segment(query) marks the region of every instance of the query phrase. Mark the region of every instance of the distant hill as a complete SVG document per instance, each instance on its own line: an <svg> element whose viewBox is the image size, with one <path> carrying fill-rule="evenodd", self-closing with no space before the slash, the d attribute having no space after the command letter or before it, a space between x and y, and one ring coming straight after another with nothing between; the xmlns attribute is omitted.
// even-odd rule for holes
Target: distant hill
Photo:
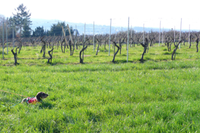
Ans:
<svg viewBox="0 0 200 133"><path fill-rule="evenodd" d="M50 29L53 24L57 24L58 22L62 22L64 21L56 20L52 20L36 19L31 19L32 23L31 28L32 30L36 30L34 29L39 26L43 26L45 30L50 30ZM110 32L110 26L106 25L95 25L95 34L109 34ZM77 29L81 35L84 33L84 23L78 23L66 22L64 23L69 24L70 28L72 25L73 29ZM113 34L120 31L126 31L127 29L127 27L112 27L111 29L111 33ZM86 24L86 34L93 34L93 24ZM145 32L150 32L151 30L155 32L159 32L159 28L155 28L145 27ZM137 32L143 32L143 27L133 27L134 28L131 28ZM168 31L172 29L170 29L164 29L164 31Z"/></svg>
<svg viewBox="0 0 200 133"><path fill-rule="evenodd" d="M1 14L0 15L0 21L4 20L2 19L5 18L5 16Z"/></svg>
<svg viewBox="0 0 200 133"><path fill-rule="evenodd" d="M0 14L0 17L6 17L2 14Z"/></svg>

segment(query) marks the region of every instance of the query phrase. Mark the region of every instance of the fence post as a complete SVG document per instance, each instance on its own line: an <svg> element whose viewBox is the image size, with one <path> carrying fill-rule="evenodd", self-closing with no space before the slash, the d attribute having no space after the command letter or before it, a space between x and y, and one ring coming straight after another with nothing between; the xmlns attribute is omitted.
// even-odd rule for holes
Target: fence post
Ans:
<svg viewBox="0 0 200 133"><path fill-rule="evenodd" d="M132 24L131 26L131 39L132 37Z"/></svg>
<svg viewBox="0 0 200 133"><path fill-rule="evenodd" d="M113 42L113 44L114 50L112 51L114 51L113 55L114 57L115 51L115 46ZM115 30L115 41L116 39L116 35L117 33L115 28Z"/></svg>
<svg viewBox="0 0 200 133"><path fill-rule="evenodd" d="M95 22L93 22L93 51L95 51L95 39L94 41L95 33Z"/></svg>
<svg viewBox="0 0 200 133"><path fill-rule="evenodd" d="M144 43L144 23L143 25L143 45Z"/></svg>
<svg viewBox="0 0 200 133"><path fill-rule="evenodd" d="M127 37L127 63L128 61L128 54L129 42L129 24L130 18L128 16L128 24Z"/></svg>
<svg viewBox="0 0 200 133"><path fill-rule="evenodd" d="M180 35L179 42L181 40L181 36L182 24L182 19L181 17L180 28ZM179 50L180 48L181 42L179 45Z"/></svg>
<svg viewBox="0 0 200 133"><path fill-rule="evenodd" d="M12 28L12 37L13 45L13 49L15 47L14 44L14 26L15 28L14 23L13 21Z"/></svg>
<svg viewBox="0 0 200 133"><path fill-rule="evenodd" d="M165 28L162 28L162 46L163 44L163 29Z"/></svg>
<svg viewBox="0 0 200 133"><path fill-rule="evenodd" d="M174 43L175 41L175 25L174 27Z"/></svg>
<svg viewBox="0 0 200 133"><path fill-rule="evenodd" d="M189 31L188 40L188 44L189 46L190 38L190 24L189 27Z"/></svg>
<svg viewBox="0 0 200 133"><path fill-rule="evenodd" d="M83 41L84 39L83 47L84 49L85 38L85 34L86 26L86 22L84 25L84 32ZM82 59L84 59L84 52L83 50Z"/></svg>
<svg viewBox="0 0 200 133"><path fill-rule="evenodd" d="M77 25L75 25L76 32L75 36L74 49L77 47L77 39L76 41L77 37Z"/></svg>
<svg viewBox="0 0 200 133"><path fill-rule="evenodd" d="M110 28L109 41L109 54L108 54L110 57L110 47L111 35L111 29L112 19L110 19Z"/></svg>
<svg viewBox="0 0 200 133"><path fill-rule="evenodd" d="M161 26L161 21L160 21L159 34L159 47L160 45L160 38Z"/></svg>
<svg viewBox="0 0 200 133"><path fill-rule="evenodd" d="M6 38L7 50L7 55L8 53L8 39L7 30L7 26L8 20L7 18L6 25Z"/></svg>

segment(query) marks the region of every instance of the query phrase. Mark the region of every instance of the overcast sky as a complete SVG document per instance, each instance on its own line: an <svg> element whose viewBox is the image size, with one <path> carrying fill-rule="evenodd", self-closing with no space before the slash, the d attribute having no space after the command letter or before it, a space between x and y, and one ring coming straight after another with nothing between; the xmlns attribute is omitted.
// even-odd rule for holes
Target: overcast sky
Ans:
<svg viewBox="0 0 200 133"><path fill-rule="evenodd" d="M31 18L40 19L53 19L70 22L92 24L95 20L95 24L108 25L110 24L110 19L112 19L112 26L118 26L127 27L128 23L128 17L130 17L130 26L134 27L137 26L143 27L143 23L145 27L154 27L158 28L161 20L161 28L173 28L180 29L180 23L182 17L182 29L189 29L189 24L192 29L196 29L200 30L200 25L199 4L198 0L4 0L1 4L0 13L7 17L11 17L15 10L19 5L23 3L31 13Z"/></svg>

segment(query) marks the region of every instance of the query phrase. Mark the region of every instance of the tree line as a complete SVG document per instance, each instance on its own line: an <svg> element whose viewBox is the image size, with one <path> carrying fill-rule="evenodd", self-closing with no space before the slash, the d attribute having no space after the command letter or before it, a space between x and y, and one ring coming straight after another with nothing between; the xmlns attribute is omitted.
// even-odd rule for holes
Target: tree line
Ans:
<svg viewBox="0 0 200 133"><path fill-rule="evenodd" d="M57 24L53 24L50 29L45 31L43 26L39 26L34 29L29 28L32 24L32 22L30 18L31 16L31 14L23 4L21 4L15 9L15 13L13 13L13 16L9 18L6 18L2 15L0 15L0 35L2 38L3 25L4 27L4 35L6 35L6 29L7 31L7 37L12 39L13 33L15 38L16 36L23 37L31 37L48 36L60 36L63 34L62 31L62 27L65 29L67 29L65 22L57 22ZM74 27L70 27L71 33L73 34L75 29L72 28ZM64 34L68 35L70 35L69 34L68 30L64 30L67 32Z"/></svg>

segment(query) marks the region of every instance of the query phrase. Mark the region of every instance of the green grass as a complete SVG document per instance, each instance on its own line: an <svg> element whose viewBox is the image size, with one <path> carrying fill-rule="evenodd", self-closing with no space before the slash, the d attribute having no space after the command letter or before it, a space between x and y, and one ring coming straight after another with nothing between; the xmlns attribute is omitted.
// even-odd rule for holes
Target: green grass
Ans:
<svg viewBox="0 0 200 133"><path fill-rule="evenodd" d="M126 51L124 46L121 54L116 55L116 63L112 63L112 56L108 56L108 52L103 52L103 45L97 57L92 47L89 47L84 55L91 55L84 58L85 64L79 64L78 49L73 56L69 56L69 51L62 53L60 49L54 51L52 64L47 64L47 59L43 59L41 54L39 53L40 47L33 48L29 47L23 48L21 52L18 56L20 65L14 66L14 62L12 54L5 55L5 60L0 59L0 89L11 93L4 92L0 91L0 132L123 132L192 132L199 131L200 124L199 119L200 109L199 104L200 100L199 81L200 66L199 53L196 53L194 45L190 50L186 45L177 50L176 61L171 61L171 52L166 51L166 47L154 45L144 56L145 62L141 63L139 60L143 50L141 46L131 47L129 50L129 62L126 64ZM43 91L49 94L48 98L43 100L43 104L38 103L34 105L17 104L24 98L12 93L28 96L33 96L39 91ZM113 49L111 48L111 55L113 55Z"/></svg>

